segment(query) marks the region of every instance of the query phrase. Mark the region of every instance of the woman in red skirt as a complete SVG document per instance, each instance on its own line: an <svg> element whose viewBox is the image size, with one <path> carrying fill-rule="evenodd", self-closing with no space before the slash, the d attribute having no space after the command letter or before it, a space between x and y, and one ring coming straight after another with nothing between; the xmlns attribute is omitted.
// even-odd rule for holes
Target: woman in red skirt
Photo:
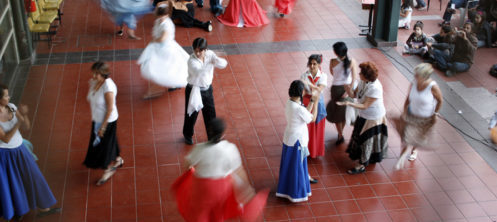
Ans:
<svg viewBox="0 0 497 222"><path fill-rule="evenodd" d="M231 218L240 217L245 221L256 221L260 216L265 205L269 190L265 190L256 194L249 182L245 171L243 167L239 151L235 145L227 141L222 139L224 136L225 124L223 120L217 118L212 120L208 132L210 141L196 145L192 150L185 158L190 165L190 169L177 179L172 186L180 214L188 222L215 222L227 220Z"/></svg>
<svg viewBox="0 0 497 222"><path fill-rule="evenodd" d="M296 2L296 0L276 0L275 2L275 6L279 13L280 17L284 17L284 15L286 15L290 14Z"/></svg>
<svg viewBox="0 0 497 222"><path fill-rule="evenodd" d="M307 127L309 131L309 141L308 146L311 158L315 158L319 156L324 156L324 142L325 122L324 120L327 115L323 97L321 93L327 86L327 77L326 73L321 72L322 55L314 54L308 58L308 71L301 75L301 79L305 85L305 94L303 98L304 106L307 106L312 96L315 92L318 96L317 115L315 122L309 123Z"/></svg>

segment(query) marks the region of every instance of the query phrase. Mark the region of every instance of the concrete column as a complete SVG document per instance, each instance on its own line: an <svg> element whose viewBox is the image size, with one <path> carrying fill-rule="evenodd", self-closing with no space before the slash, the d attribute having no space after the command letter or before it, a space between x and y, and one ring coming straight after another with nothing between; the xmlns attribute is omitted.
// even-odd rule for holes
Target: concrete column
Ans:
<svg viewBox="0 0 497 222"><path fill-rule="evenodd" d="M10 4L12 8L13 23L15 31L15 35L18 49L20 59L22 60L31 59L33 52L33 43L31 33L29 32L29 28L27 22L27 17L28 15L25 9L23 0L10 0Z"/></svg>
<svg viewBox="0 0 497 222"><path fill-rule="evenodd" d="M374 45L378 47L397 46L398 23L400 14L400 10L401 0L375 0L372 33L368 35L368 40Z"/></svg>

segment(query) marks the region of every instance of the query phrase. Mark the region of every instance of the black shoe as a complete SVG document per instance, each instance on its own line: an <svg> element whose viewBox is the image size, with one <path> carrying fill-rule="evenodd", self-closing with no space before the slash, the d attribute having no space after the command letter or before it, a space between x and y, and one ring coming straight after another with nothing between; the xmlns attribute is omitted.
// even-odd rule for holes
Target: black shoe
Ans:
<svg viewBox="0 0 497 222"><path fill-rule="evenodd" d="M353 168L347 171L348 174L353 175L365 172L366 170L364 166L359 167L361 168Z"/></svg>
<svg viewBox="0 0 497 222"><path fill-rule="evenodd" d="M196 5L200 8L203 8L203 4L198 4Z"/></svg>
<svg viewBox="0 0 497 222"><path fill-rule="evenodd" d="M116 35L120 37L122 37L124 35L123 30L120 30L116 32Z"/></svg>
<svg viewBox="0 0 497 222"><path fill-rule="evenodd" d="M176 88L168 88L168 92L171 92L179 89L179 87L174 87Z"/></svg>
<svg viewBox="0 0 497 222"><path fill-rule="evenodd" d="M279 15L282 19L285 15L283 13L280 13Z"/></svg>
<svg viewBox="0 0 497 222"><path fill-rule="evenodd" d="M205 22L207 23L207 24L205 28L206 31L211 32L213 30L212 21Z"/></svg>
<svg viewBox="0 0 497 222"><path fill-rule="evenodd" d="M309 179L309 182L312 184L314 184L318 183L318 180L313 178L314 179Z"/></svg>
<svg viewBox="0 0 497 222"><path fill-rule="evenodd" d="M343 142L344 144L344 137L342 136L338 138L335 144L338 145L342 144Z"/></svg>
<svg viewBox="0 0 497 222"><path fill-rule="evenodd" d="M193 145L193 139L190 137L188 137L184 136L184 139L185 143L189 145Z"/></svg>
<svg viewBox="0 0 497 222"><path fill-rule="evenodd" d="M38 218L50 215L55 213L59 213L61 212L61 208L52 208L49 210L44 212L40 212L36 215Z"/></svg>

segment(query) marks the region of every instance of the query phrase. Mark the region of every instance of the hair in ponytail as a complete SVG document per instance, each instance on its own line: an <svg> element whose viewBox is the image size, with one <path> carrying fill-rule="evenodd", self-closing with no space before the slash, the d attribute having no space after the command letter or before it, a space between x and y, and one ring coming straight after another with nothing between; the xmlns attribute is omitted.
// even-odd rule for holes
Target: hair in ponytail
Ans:
<svg viewBox="0 0 497 222"><path fill-rule="evenodd" d="M344 69L344 73L347 77L348 74L347 69L349 69L351 65L351 61L348 56L347 51L348 53L348 49L345 43L343 42L335 42L337 43L333 44L333 48L336 55L340 58L344 57L343 61Z"/></svg>

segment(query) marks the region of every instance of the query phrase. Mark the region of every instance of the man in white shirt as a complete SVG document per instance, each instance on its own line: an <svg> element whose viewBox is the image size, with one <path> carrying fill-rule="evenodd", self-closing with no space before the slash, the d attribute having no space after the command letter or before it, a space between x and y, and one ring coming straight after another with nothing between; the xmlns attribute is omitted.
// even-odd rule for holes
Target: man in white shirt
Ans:
<svg viewBox="0 0 497 222"><path fill-rule="evenodd" d="M194 127L198 114L201 108L203 114L205 127L209 129L209 122L216 117L213 94L212 83L214 71L214 67L219 68L224 68L228 65L226 60L218 57L213 51L207 49L207 40L203 38L196 38L192 44L194 52L190 57L188 61L188 73L187 84L185 92L185 116L183 130L183 135L186 143L190 145L193 144Z"/></svg>

